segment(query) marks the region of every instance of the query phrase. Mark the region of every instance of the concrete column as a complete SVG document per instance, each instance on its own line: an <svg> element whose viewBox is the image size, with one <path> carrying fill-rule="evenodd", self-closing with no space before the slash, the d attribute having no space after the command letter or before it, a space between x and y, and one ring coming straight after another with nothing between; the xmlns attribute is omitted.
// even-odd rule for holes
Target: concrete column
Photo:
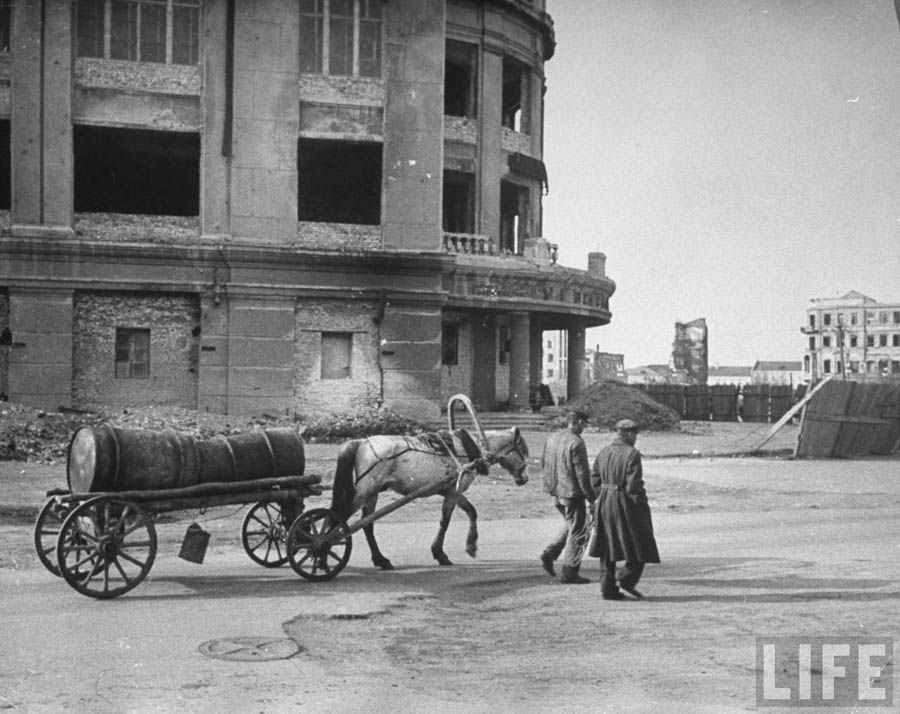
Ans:
<svg viewBox="0 0 900 714"><path fill-rule="evenodd" d="M9 326L12 339L9 363L9 397L11 401L54 411L61 406L72 407L73 295L71 290L33 290L21 291L11 289L9 293Z"/></svg>
<svg viewBox="0 0 900 714"><path fill-rule="evenodd" d="M273 243L294 243L297 236L297 142L299 127L299 4L272 0L236 3L234 63L234 135L231 177L231 229L234 237Z"/></svg>
<svg viewBox="0 0 900 714"><path fill-rule="evenodd" d="M478 178L478 203L480 222L476 231L492 238L499 246L500 230L500 177L506 173L502 148L502 89L503 63L502 48L495 51L484 48L481 77L481 94L479 106L480 148L480 174Z"/></svg>
<svg viewBox="0 0 900 714"><path fill-rule="evenodd" d="M579 327L567 330L568 352L567 397L569 402L577 397L587 385L585 371L585 347L586 337L584 328Z"/></svg>
<svg viewBox="0 0 900 714"><path fill-rule="evenodd" d="M516 312L510 314L510 382L509 397L510 407L515 410L523 410L530 409L531 383L531 336L530 315L526 312Z"/></svg>
<svg viewBox="0 0 900 714"><path fill-rule="evenodd" d="M40 236L56 230L67 236L72 234L73 216L72 75L72 3L65 0L46 0L42 2L15 2L12 7L12 35L15 47L11 55L11 87L12 201L13 233L28 235L40 226Z"/></svg>
<svg viewBox="0 0 900 714"><path fill-rule="evenodd" d="M443 105L443 61L445 38L445 0L393 0L385 5L386 21L385 72L384 170L382 231L385 248L405 250L439 250L442 243L441 222L443 155L443 115L437 108Z"/></svg>
<svg viewBox="0 0 900 714"><path fill-rule="evenodd" d="M230 235L231 186L230 172L234 141L233 132L235 99L233 95L234 81L228 64L230 43L235 40L229 21L228 4L238 0L209 0L203 14L206 40L202 60L203 86L202 92L203 124L201 135L201 184L200 207L201 234L206 235Z"/></svg>
<svg viewBox="0 0 900 714"><path fill-rule="evenodd" d="M540 318L532 317L530 324L530 383L533 388L537 388L542 382L543 348L543 330Z"/></svg>

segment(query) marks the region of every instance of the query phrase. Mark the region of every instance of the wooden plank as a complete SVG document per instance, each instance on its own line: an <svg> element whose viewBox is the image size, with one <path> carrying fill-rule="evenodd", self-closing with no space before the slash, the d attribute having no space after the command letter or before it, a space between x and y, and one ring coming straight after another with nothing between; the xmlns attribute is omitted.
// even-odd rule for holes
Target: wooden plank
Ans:
<svg viewBox="0 0 900 714"><path fill-rule="evenodd" d="M805 395L774 424L767 435L759 445L753 449L751 453L757 451L785 426L793 417L797 412L802 410L801 419L801 426L800 433L802 434L804 421L806 414L805 408L812 398L832 377L830 376L820 382L811 390L807 391ZM797 447L793 455L797 455Z"/></svg>
<svg viewBox="0 0 900 714"><path fill-rule="evenodd" d="M826 457L830 455L839 426L833 423L815 421L817 416L835 414L844 402L847 390L845 382L838 382L832 379L827 379L817 385L815 391L817 398L808 402L805 418L805 425L799 436L798 458L810 457Z"/></svg>

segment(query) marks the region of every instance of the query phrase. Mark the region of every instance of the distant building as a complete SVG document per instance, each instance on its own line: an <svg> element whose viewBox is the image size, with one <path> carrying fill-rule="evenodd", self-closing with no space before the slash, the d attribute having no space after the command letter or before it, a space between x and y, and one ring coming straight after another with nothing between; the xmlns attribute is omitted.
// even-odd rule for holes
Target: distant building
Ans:
<svg viewBox="0 0 900 714"><path fill-rule="evenodd" d="M588 352L586 356L590 367L590 383L606 380L616 380L626 382L626 374L624 366L624 354L604 352L600 351L599 345L595 350Z"/></svg>
<svg viewBox="0 0 900 714"><path fill-rule="evenodd" d="M900 377L900 302L882 303L855 290L839 298L818 298L810 300L805 323L801 328L808 340L802 366L802 380L809 381L836 374L851 377Z"/></svg>
<svg viewBox="0 0 900 714"><path fill-rule="evenodd" d="M748 366L721 366L717 365L708 369L707 385L738 384L747 384L751 382L751 377L752 367Z"/></svg>
<svg viewBox="0 0 900 714"><path fill-rule="evenodd" d="M675 326L676 334L672 351L672 369L683 374L684 383L691 384L706 384L708 371L708 332L705 318L699 318L687 323L676 322Z"/></svg>
<svg viewBox="0 0 900 714"><path fill-rule="evenodd" d="M798 361L757 361L752 369L750 382L757 384L788 385L794 386L803 382L802 362Z"/></svg>
<svg viewBox="0 0 900 714"><path fill-rule="evenodd" d="M565 402L568 392L568 350L567 333L561 330L543 332L543 357L541 382L549 389L556 403Z"/></svg>
<svg viewBox="0 0 900 714"><path fill-rule="evenodd" d="M668 365L646 365L635 368L625 369L626 377L627 384L663 384L672 383L674 377L672 371Z"/></svg>

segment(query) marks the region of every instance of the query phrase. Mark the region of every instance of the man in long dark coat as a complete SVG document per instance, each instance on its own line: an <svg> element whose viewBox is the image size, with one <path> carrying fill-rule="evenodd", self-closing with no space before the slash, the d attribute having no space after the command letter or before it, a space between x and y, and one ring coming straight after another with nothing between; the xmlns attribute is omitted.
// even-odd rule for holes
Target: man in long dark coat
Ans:
<svg viewBox="0 0 900 714"><path fill-rule="evenodd" d="M623 590L638 598L643 597L636 587L646 563L659 563L660 559L653 531L651 513L644 485L640 452L634 447L639 429L633 420L626 419L616 423L617 438L608 446L601 449L593 465L590 482L598 495L595 513L595 531L589 554L600 558L603 571L601 582L601 594L604 599L617 600L624 599ZM626 561L623 567L616 578L616 561Z"/></svg>

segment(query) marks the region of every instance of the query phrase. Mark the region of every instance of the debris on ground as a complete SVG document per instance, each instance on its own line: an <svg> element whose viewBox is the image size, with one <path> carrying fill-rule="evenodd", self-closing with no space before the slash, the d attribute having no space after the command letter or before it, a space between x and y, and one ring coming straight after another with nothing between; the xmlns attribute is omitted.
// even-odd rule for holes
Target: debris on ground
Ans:
<svg viewBox="0 0 900 714"><path fill-rule="evenodd" d="M679 414L672 409L653 400L641 390L614 380L607 380L590 385L584 389L579 396L566 404L566 408L576 408L584 411L589 415L591 425L596 428L612 428L620 419L630 419L636 422L641 430L664 431L678 429L680 422Z"/></svg>

